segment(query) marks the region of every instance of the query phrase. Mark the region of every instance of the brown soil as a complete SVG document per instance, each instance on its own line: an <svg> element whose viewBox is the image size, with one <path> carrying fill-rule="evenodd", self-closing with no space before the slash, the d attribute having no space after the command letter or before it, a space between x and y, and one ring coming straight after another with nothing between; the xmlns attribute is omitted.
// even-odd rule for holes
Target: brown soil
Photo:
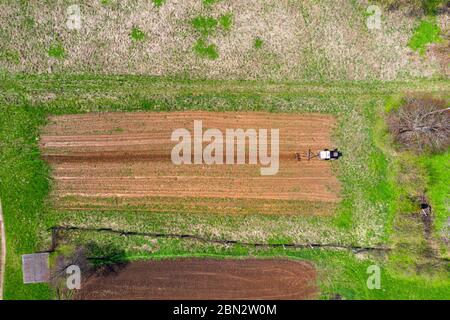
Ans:
<svg viewBox="0 0 450 320"><path fill-rule="evenodd" d="M310 264L305 262L281 259L249 259L241 260L227 259L223 260L182 258L167 260L133 262L116 272L105 275L98 274L89 278L77 295L76 299L92 300L115 299L142 299L155 300L160 299L181 300L250 299L313 299L316 295L317 290L315 285L316 273L314 267Z"/></svg>
<svg viewBox="0 0 450 320"><path fill-rule="evenodd" d="M112 199L120 199L125 206L131 203L151 209L160 210L177 198L185 206L194 205L198 209L216 208L218 199L223 202L232 199L225 206L240 206L239 201L244 201L243 206L252 206L249 202L255 203L267 201L266 210L262 208L259 212L283 212L285 206L292 207L292 201L326 202L332 205L339 200L339 184L331 169L330 163L316 159L297 161L296 152L303 154L310 149L314 152L331 146L330 133L334 124L334 118L326 115L310 114L305 115L261 113L168 112L164 113L112 113L58 116L50 118L50 124L44 128L40 143L43 155L52 166L55 181L54 196L59 206L69 209L84 209L104 198L110 206L120 207ZM170 159L171 150L176 143L170 140L172 131L177 128L185 128L192 132L194 120L203 120L203 129L216 128L221 130L238 128L247 129L280 129L280 168L278 174L273 176L260 176L261 165L173 165ZM287 207L286 213L296 213Z"/></svg>

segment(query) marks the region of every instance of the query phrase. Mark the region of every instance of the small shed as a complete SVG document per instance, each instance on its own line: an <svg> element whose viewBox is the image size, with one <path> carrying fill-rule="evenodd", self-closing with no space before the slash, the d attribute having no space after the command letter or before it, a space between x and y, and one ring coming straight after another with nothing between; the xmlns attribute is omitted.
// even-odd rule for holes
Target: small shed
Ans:
<svg viewBox="0 0 450 320"><path fill-rule="evenodd" d="M50 278L49 263L49 253L36 253L34 254L30 254L22 255L22 261L23 281L25 284L36 283L48 282Z"/></svg>

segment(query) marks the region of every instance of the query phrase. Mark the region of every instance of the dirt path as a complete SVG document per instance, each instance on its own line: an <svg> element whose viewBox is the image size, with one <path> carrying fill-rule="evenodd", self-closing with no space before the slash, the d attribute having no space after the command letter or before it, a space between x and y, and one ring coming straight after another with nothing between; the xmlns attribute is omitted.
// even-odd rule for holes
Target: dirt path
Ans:
<svg viewBox="0 0 450 320"><path fill-rule="evenodd" d="M6 237L5 232L3 215L1 199L0 202L0 238L1 242L0 255L0 300L3 300L3 294L4 278L5 274L6 256Z"/></svg>
<svg viewBox="0 0 450 320"><path fill-rule="evenodd" d="M195 211L217 210L218 204L233 213L233 208L251 208L255 205L260 207L259 212L295 213L296 201L306 201L333 204L339 201L340 186L331 169L330 163L314 159L310 161L297 161L296 152L304 153L310 149L314 151L333 146L329 137L335 121L332 116L317 114L285 114L254 112L229 112L225 113L207 112L138 112L134 113L113 113L53 116L41 136L40 144L44 158L52 164L55 184L54 194L55 203L67 209L83 208L100 203L98 199L128 199L124 205L144 206L148 210L159 210L178 203L185 208L193 206ZM170 139L174 129L185 128L192 133L194 120L203 120L203 129L216 128L225 133L226 129L280 129L280 169L275 176L260 176L261 165L175 165L170 161L171 150L177 144ZM115 201L107 201L106 206L117 206Z"/></svg>
<svg viewBox="0 0 450 320"><path fill-rule="evenodd" d="M130 263L118 271L104 275L99 274L92 277L85 283L76 298L86 300L130 299L155 300L159 299L182 300L198 300L205 299L210 300L249 299L284 299L289 300L312 299L316 297L317 291L315 282L316 274L314 267L308 262L283 259L219 259L179 258L154 261L143 261Z"/></svg>

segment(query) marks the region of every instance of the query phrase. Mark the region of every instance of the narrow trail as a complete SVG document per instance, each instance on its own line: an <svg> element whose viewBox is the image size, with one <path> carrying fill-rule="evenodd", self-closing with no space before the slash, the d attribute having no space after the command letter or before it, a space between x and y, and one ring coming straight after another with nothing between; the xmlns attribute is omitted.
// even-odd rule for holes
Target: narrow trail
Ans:
<svg viewBox="0 0 450 320"><path fill-rule="evenodd" d="M0 236L1 240L0 257L0 300L3 300L3 288L5 272L6 260L6 238L4 224L2 206L1 199L0 202Z"/></svg>

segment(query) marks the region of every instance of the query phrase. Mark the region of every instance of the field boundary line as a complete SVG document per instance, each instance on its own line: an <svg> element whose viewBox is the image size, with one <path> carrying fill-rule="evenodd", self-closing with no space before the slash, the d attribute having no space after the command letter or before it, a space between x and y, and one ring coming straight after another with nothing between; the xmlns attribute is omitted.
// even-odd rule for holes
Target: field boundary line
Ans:
<svg viewBox="0 0 450 320"><path fill-rule="evenodd" d="M292 243L282 243L278 244L242 242L234 240L208 239L200 236L185 234L180 234L141 232L117 230L109 228L90 228L70 226L55 226L48 229L52 231L52 243L50 252L53 252L56 248L58 244L58 231L73 231L96 232L105 232L118 234L122 236L148 236L158 238L172 238L196 240L206 243L225 244L230 244L248 246L266 248L275 248L279 247L313 249L327 248L334 249L343 249L350 250L356 253L368 251L391 251L393 248L381 246L376 246L372 247L366 246L346 245L329 243L330 244L312 243L306 243L302 244Z"/></svg>
<svg viewBox="0 0 450 320"><path fill-rule="evenodd" d="M1 246L0 251L1 249L0 264L0 300L3 300L4 276L5 278L6 257L6 232L5 232L3 215L1 199L0 200L0 228Z"/></svg>

